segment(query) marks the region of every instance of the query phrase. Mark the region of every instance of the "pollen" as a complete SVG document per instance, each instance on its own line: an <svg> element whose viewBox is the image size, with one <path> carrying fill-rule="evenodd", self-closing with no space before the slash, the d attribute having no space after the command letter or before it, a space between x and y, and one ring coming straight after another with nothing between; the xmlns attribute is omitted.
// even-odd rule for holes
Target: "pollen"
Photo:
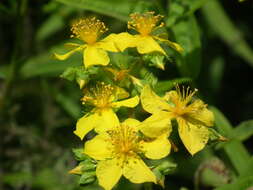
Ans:
<svg viewBox="0 0 253 190"><path fill-rule="evenodd" d="M94 17L90 18L87 18L78 20L78 21L73 24L71 29L72 33L71 37L79 38L88 44L91 45L95 43L96 43L100 36L108 30L103 22L102 22Z"/></svg>
<svg viewBox="0 0 253 190"><path fill-rule="evenodd" d="M158 28L159 28L165 25L164 24L163 22L159 24L159 21L164 17L160 15L154 15L154 12L147 12L142 14L138 13L134 13L130 15L131 20L128 23L128 27L129 29L133 29L137 31L143 36L149 36L151 32L152 32Z"/></svg>
<svg viewBox="0 0 253 190"><path fill-rule="evenodd" d="M98 82L95 86L84 90L84 97L80 100L84 103L82 104L89 104L99 109L108 108L111 106L112 98L115 88L109 84L108 85L103 82L99 83Z"/></svg>
<svg viewBox="0 0 253 190"><path fill-rule="evenodd" d="M140 148L139 144L140 140L139 137L134 129L129 126L125 125L121 125L112 130L108 131L108 135L109 134L111 139L109 140L112 142L113 146L113 153L118 157L123 157L125 158L130 156L134 156L139 152Z"/></svg>

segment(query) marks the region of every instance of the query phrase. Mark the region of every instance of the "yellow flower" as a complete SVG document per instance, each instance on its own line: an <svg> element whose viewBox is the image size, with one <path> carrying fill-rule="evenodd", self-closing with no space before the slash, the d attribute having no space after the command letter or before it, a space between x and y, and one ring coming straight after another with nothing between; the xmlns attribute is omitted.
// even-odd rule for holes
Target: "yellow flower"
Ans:
<svg viewBox="0 0 253 190"><path fill-rule="evenodd" d="M114 113L113 108L118 108L122 106L132 108L136 106L139 102L139 96L120 101L116 101L120 99L126 98L130 95L126 91L121 88L109 85L105 85L104 82L96 84L95 88L91 88L89 91L85 92L85 96L82 99L83 103L90 105L94 107L90 113L85 115L78 120L74 133L82 139L83 139L86 134L93 129L99 133L107 130L112 128L118 124L118 119L116 114Z"/></svg>
<svg viewBox="0 0 253 190"><path fill-rule="evenodd" d="M200 99L192 99L196 91L190 91L189 87L186 89L181 89L177 86L175 92L174 90L169 92L162 98L157 95L153 92L149 86L145 86L141 94L141 100L143 108L148 112L154 114L143 122L144 124L141 130L144 134L150 137L155 137L160 135L166 131L172 131L171 122L172 119L176 119L178 125L178 129L179 135L182 141L186 148L192 155L204 148L209 138L209 131L207 127L213 126L214 117L212 112L207 109L207 105L203 103Z"/></svg>
<svg viewBox="0 0 253 190"><path fill-rule="evenodd" d="M164 26L164 23L158 24L162 18L162 16L160 15L154 15L154 12L147 12L142 14L136 13L134 13L130 15L131 20L128 23L128 28L136 30L139 34L133 36L125 32L119 34L115 34L111 36L111 40L114 40L117 47L119 49L122 51L127 48L130 47L136 47L138 52L141 54L145 54L153 52L159 52L165 55L166 55L165 51L161 48L158 42L163 42L170 46L172 48L179 52L183 51L182 47L178 44L170 41L166 39L161 38L158 36L153 34L154 31L159 28Z"/></svg>
<svg viewBox="0 0 253 190"><path fill-rule="evenodd" d="M119 124L113 129L98 135L91 140L86 142L84 149L84 153L99 161L96 170L96 175L98 179L99 184L106 190L110 190L119 180L122 175L132 182L137 183L152 182L156 183L156 178L153 172L149 168L143 161L140 156L140 154L150 159L160 159L168 155L170 151L171 146L166 134L158 137L158 138L147 141L143 140L138 133L140 124L139 120L131 119L126 119L123 123Z"/></svg>
<svg viewBox="0 0 253 190"><path fill-rule="evenodd" d="M75 48L74 49L67 53L62 55L56 54L54 54L55 57L60 60L64 60L66 59L74 53L78 51L82 51L83 53L83 61L86 68L93 65L106 65L108 64L110 60L108 55L106 51L117 52L118 52L118 49L114 46L114 42L110 40L110 36L107 37L102 40L99 41L100 36L109 29L105 27L104 23L94 17L90 18L81 19L74 24L73 25L71 29L72 33L74 33L70 36L73 37L80 39L85 43L83 44L79 44L73 43L65 44Z"/></svg>

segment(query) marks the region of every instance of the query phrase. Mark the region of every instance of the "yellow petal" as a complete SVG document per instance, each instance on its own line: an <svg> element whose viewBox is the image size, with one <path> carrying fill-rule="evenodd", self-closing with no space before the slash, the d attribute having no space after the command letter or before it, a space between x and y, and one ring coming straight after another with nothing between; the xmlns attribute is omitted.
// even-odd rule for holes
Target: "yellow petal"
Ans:
<svg viewBox="0 0 253 190"><path fill-rule="evenodd" d="M76 128L76 130L74 132L77 136L81 138L81 141L87 133L93 129L94 129L97 124L98 120L99 119L97 114L92 114L90 115L86 115L81 118L77 121Z"/></svg>
<svg viewBox="0 0 253 190"><path fill-rule="evenodd" d="M116 87L118 86L114 87L117 89L115 89L114 100L116 100L123 99L129 97L129 93L124 89L120 87Z"/></svg>
<svg viewBox="0 0 253 190"><path fill-rule="evenodd" d="M129 118L127 119L123 122L122 123L123 126L129 126L134 130L137 132L141 123L141 122L137 120L132 118Z"/></svg>
<svg viewBox="0 0 253 190"><path fill-rule="evenodd" d="M59 55L61 54L54 53L54 57L59 60L65 60L66 59L76 52L81 50L85 48L85 45L81 45L83 46L80 46L72 50L65 54Z"/></svg>
<svg viewBox="0 0 253 190"><path fill-rule="evenodd" d="M198 116L200 121L202 122L207 126L213 126L214 120L214 116L213 112L207 109L208 108L204 108L199 112Z"/></svg>
<svg viewBox="0 0 253 190"><path fill-rule="evenodd" d="M214 120L214 116L212 112L206 108L206 106L202 100L198 99L194 101L190 106L194 108L192 109L199 110L193 113L188 114L187 117L192 123L197 124L199 123L203 125L209 126L213 126Z"/></svg>
<svg viewBox="0 0 253 190"><path fill-rule="evenodd" d="M95 130L97 133L101 133L109 130L119 125L119 121L117 116L112 109L105 109L96 114L98 115L98 121L96 127L95 125Z"/></svg>
<svg viewBox="0 0 253 190"><path fill-rule="evenodd" d="M139 157L131 157L127 160L129 161L125 164L124 163L123 171L123 175L133 183L137 183L152 182L156 183L156 178L154 174L153 173Z"/></svg>
<svg viewBox="0 0 253 190"><path fill-rule="evenodd" d="M117 45L118 43L120 44L123 42L119 40L122 40L125 35L113 34L111 34L109 35L102 40L98 41L96 45L98 48L101 48L107 51L116 52L123 51L121 46Z"/></svg>
<svg viewBox="0 0 253 190"><path fill-rule="evenodd" d="M169 154L170 153L171 145L166 134L164 134L154 140L149 142L143 142L141 143L142 149L143 150L146 157L152 159L159 159L163 158Z"/></svg>
<svg viewBox="0 0 253 190"><path fill-rule="evenodd" d="M112 109L105 109L96 112L90 115L86 115L79 119L76 126L76 130L73 132L82 139L83 139L86 134L93 129L98 133L104 132L113 128L114 127L119 125L119 121L117 116L113 111Z"/></svg>
<svg viewBox="0 0 253 190"><path fill-rule="evenodd" d="M190 123L183 119L179 118L177 119L178 123L178 127L179 135L183 143L188 151L193 155L197 152L204 148L209 138L209 132L208 128L200 125L194 125Z"/></svg>
<svg viewBox="0 0 253 190"><path fill-rule="evenodd" d="M134 107L137 105L138 105L139 101L139 97L137 96L136 96L135 97L120 101L114 102L112 104L113 107L118 108L122 106L125 107L133 108Z"/></svg>
<svg viewBox="0 0 253 190"><path fill-rule="evenodd" d="M160 111L152 115L141 123L140 126L140 131L145 135L151 138L155 138L165 134L169 135L171 133L172 129L171 122L172 117L169 112L164 112Z"/></svg>
<svg viewBox="0 0 253 190"><path fill-rule="evenodd" d="M139 35L135 35L135 41L137 49L137 51L141 54L145 54L155 52L159 52L165 55L166 55L165 51L161 48L159 44L150 36L146 36L144 37Z"/></svg>
<svg viewBox="0 0 253 190"><path fill-rule="evenodd" d="M135 47L135 40L134 36L133 36L126 32L122 32L124 33L114 34L112 34L107 37L101 41L108 41L113 42L114 46L115 46L117 51L123 51L127 48L131 47ZM116 52L115 50L114 52Z"/></svg>
<svg viewBox="0 0 253 190"><path fill-rule="evenodd" d="M112 159L110 160L100 161L97 166L96 173L98 180L99 185L103 187L106 190L111 190L119 180L122 174L122 170L121 166L122 164L116 159Z"/></svg>
<svg viewBox="0 0 253 190"><path fill-rule="evenodd" d="M154 37L154 38L159 40L160 41L165 43L172 48L181 53L182 52L185 50L178 44L169 40L165 39L155 36Z"/></svg>
<svg viewBox="0 0 253 190"><path fill-rule="evenodd" d="M94 45L95 46L89 45L88 44L86 49L84 49L83 60L84 58L84 64L86 68L87 68L93 65L108 65L110 60L108 55L106 51L102 49L98 48Z"/></svg>
<svg viewBox="0 0 253 190"><path fill-rule="evenodd" d="M109 140L110 140L110 138L107 133L103 133L96 136L92 139L86 142L84 148L84 153L97 160L104 160L110 158L111 158L112 154L111 149L112 151L112 145Z"/></svg>
<svg viewBox="0 0 253 190"><path fill-rule="evenodd" d="M148 85L144 87L141 93L141 100L142 106L144 109L146 111L150 113L156 113L163 110L170 110L170 107L168 103L160 97L153 92L150 87Z"/></svg>

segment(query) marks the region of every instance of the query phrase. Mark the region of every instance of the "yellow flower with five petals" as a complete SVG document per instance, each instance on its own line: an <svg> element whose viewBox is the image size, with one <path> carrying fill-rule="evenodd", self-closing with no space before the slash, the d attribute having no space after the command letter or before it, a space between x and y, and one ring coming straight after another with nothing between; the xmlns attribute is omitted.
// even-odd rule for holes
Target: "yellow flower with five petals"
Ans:
<svg viewBox="0 0 253 190"><path fill-rule="evenodd" d="M170 151L171 146L169 140L167 139L168 135L164 134L154 139L146 141L138 134L140 123L138 120L132 119L127 119L122 124L118 123L115 128L103 133L99 134L91 140L87 141L84 148L84 153L93 158L98 160L96 171L96 175L98 179L99 184L106 190L111 190L113 187L119 180L122 175L124 176L133 183L137 183L152 182L156 183L156 178L154 174L141 158L140 154L150 159L160 159L168 155Z"/></svg>
<svg viewBox="0 0 253 190"><path fill-rule="evenodd" d="M153 34L155 33L153 32L159 28L164 26L164 23L158 24L162 18L164 16L158 15L154 16L154 12L147 12L142 14L138 13L134 13L130 15L131 20L128 23L128 28L136 30L139 34L134 35L130 35L130 34L125 32L118 34L111 35L110 38L113 42L114 41L118 49L122 51L129 47L136 47L138 52L141 54L145 54L155 52L159 52L165 55L166 55L165 51L162 49L158 42L162 42L165 43L172 48L179 52L183 52L183 48L178 44L162 38L157 35Z"/></svg>
<svg viewBox="0 0 253 190"><path fill-rule="evenodd" d="M104 24L104 23L94 17L90 18L87 18L78 20L72 27L71 30L73 34L71 36L79 39L85 43L83 44L71 43L65 44L72 47L74 47L74 49L65 54L61 55L55 53L54 55L57 59L62 60L64 60L71 56L74 53L78 51L82 51L83 53L83 62L86 68L87 68L93 65L106 65L108 64L110 60L107 51L116 52L120 51L115 47L114 42L110 40L110 35L105 38L101 40L99 40L100 36L105 32L108 30Z"/></svg>
<svg viewBox="0 0 253 190"><path fill-rule="evenodd" d="M210 134L208 128L213 125L214 117L212 112L207 109L207 105L203 103L200 99L192 99L197 90L191 91L189 88L185 89L186 88L181 89L177 86L175 90L168 92L163 98L158 96L153 92L149 86L145 86L141 94L141 102L144 109L148 112L153 114L143 122L144 124L141 130L144 134L150 137L156 137L161 135L162 133L167 132L172 130L171 120L175 118L178 124L178 129L179 135L183 143L188 151L193 155L197 152L204 148L209 138Z"/></svg>
<svg viewBox="0 0 253 190"><path fill-rule="evenodd" d="M99 133L110 129L119 123L117 115L114 112L113 108L126 107L132 108L136 106L139 102L139 97L137 96L127 99L119 101L118 100L126 98L130 95L123 89L115 86L107 85L102 82L97 84L94 88L92 88L85 92L85 95L82 99L83 103L90 105L95 108L93 108L90 113L87 114L78 120L74 133L82 139L83 139L86 134L93 129Z"/></svg>

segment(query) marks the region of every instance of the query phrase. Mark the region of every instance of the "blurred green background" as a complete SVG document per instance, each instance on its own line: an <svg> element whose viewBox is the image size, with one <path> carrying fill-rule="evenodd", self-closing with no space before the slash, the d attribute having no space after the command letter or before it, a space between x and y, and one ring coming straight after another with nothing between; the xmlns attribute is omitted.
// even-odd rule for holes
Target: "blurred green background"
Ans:
<svg viewBox="0 0 253 190"><path fill-rule="evenodd" d="M230 141L208 146L205 150L192 157L185 152L180 151L171 157L179 162L177 168L166 177L165 189L176 190L207 190L211 189L222 190L244 190L253 188L253 160L252 156L253 114L253 53L252 16L253 4L251 0L240 3L236 1L198 0L62 0L46 0L42 1L28 0L5 0L0 2L0 146L0 190L74 190L81 189L92 190L101 189L95 185L83 187L78 187L78 177L66 173L76 165L71 149L82 145L78 138L72 133L77 119L83 114L79 101L81 93L77 84L58 77L68 66L77 66L82 64L81 55L76 55L65 61L58 61L52 58L52 52L64 52L63 44L70 40L70 23L76 18L93 15L105 22L112 32L116 33L125 31L129 13L152 10L165 16L164 20L169 34L169 38L183 46L185 51L180 57L172 58L166 65L166 71L154 69L160 81L159 88L165 90L171 88L171 80L184 81L198 88L202 99L209 104L216 117L215 124L218 131ZM143 189L138 185L130 185L123 182L116 189ZM154 189L162 189L158 186L153 186Z"/></svg>

